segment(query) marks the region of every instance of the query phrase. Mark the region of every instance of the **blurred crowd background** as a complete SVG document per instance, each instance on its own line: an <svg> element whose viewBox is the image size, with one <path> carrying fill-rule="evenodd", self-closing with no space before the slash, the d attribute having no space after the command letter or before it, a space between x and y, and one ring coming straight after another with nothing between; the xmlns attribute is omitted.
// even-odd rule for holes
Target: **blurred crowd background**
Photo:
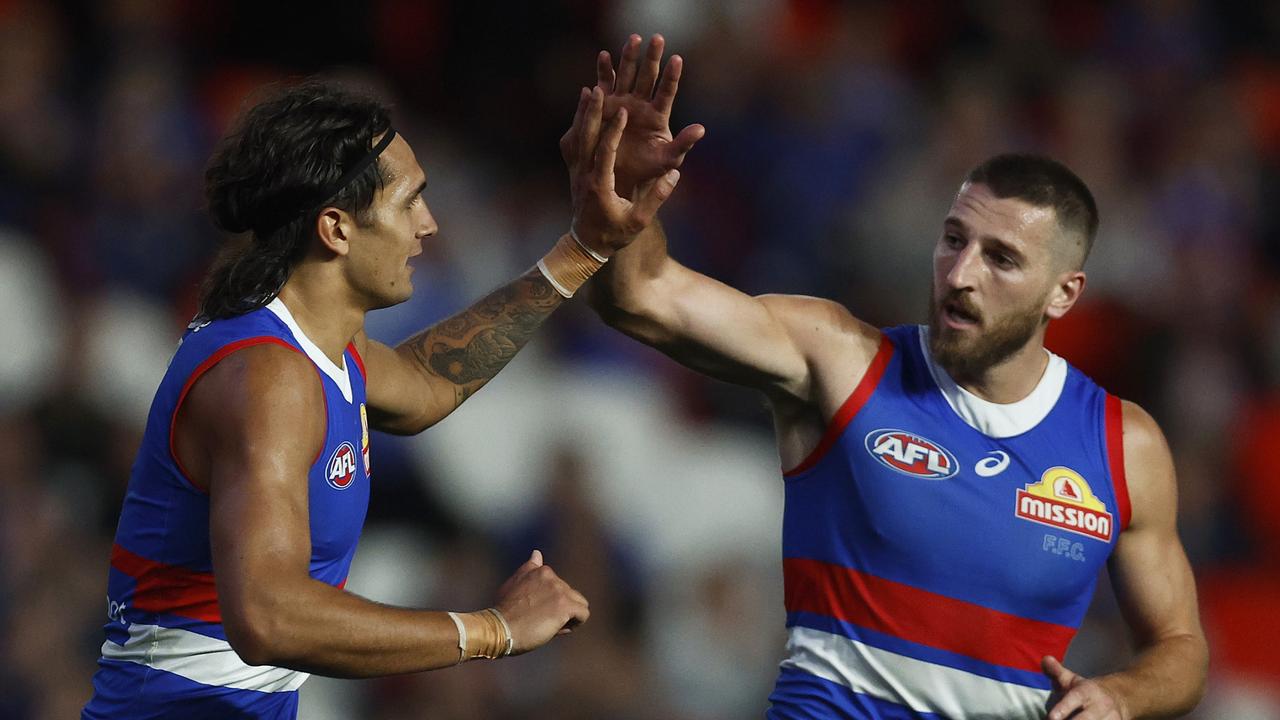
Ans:
<svg viewBox="0 0 1280 720"><path fill-rule="evenodd" d="M932 244L965 170L999 150L1039 150L1065 161L1092 186L1103 218L1083 302L1051 331L1051 346L1114 392L1146 406L1166 429L1179 470L1180 530L1196 571L1213 657L1209 696L1195 718L1280 719L1280 160L1280 3L1137 0L835 2L831 0L556 0L498 3L397 0L339 3L0 0L0 555L0 718L72 718L87 698L100 645L110 538L151 397L194 306L198 282L222 240L202 213L202 169L212 146L258 86L319 71L366 88L394 104L397 123L429 175L426 197L439 222L409 304L370 315L370 335L391 343L459 309L532 264L569 224L569 194L557 147L599 49L617 50L628 33L662 33L687 63L676 118L708 127L662 216L680 261L750 292L795 292L835 297L867 320L886 325L924 320ZM781 486L765 405L757 394L704 380L604 327L576 301L499 378L451 418L416 439L374 438L372 509L348 590L392 603L459 610L487 607L498 584L535 548L592 602L592 622L530 657L372 682L313 679L302 689L304 718L548 718L721 720L761 716L784 641L779 545ZM1096 604L1067 664L1090 674L1118 667L1128 655L1125 629L1103 577Z"/></svg>

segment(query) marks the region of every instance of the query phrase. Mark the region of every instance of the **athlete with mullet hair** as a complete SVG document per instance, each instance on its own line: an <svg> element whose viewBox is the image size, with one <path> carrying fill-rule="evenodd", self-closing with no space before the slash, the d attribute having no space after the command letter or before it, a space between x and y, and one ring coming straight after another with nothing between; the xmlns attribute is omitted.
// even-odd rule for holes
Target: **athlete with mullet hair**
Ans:
<svg viewBox="0 0 1280 720"><path fill-rule="evenodd" d="M783 557L789 643L767 716L778 719L859 718L1117 720L1178 715L1192 710L1203 692L1208 659L1191 572L1176 530L1176 486L1170 453L1154 420L1138 406L1115 398L1043 346L1046 325L1068 313L1086 287L1083 267L1099 223L1094 200L1084 183L1060 163L1035 155L1001 155L984 162L965 177L936 238L927 324L880 330L861 321L839 304L818 298L780 295L749 296L675 262L657 221L611 261L593 284L592 307L615 328L714 378L762 390L772 408L785 485ZM626 112L630 118L617 157L618 187L639 188L705 133L695 124L673 137L668 119L683 60L674 55L659 75L664 40L655 35L641 59L641 37L631 36L614 71L608 52L598 55L598 88L608 94L604 115ZM1088 679L1063 666L1061 659L1085 615L1100 571L1105 565L1137 646L1136 659L1117 672Z"/></svg>
<svg viewBox="0 0 1280 720"><path fill-rule="evenodd" d="M568 231L535 267L458 314L391 348L366 338L363 327L366 312L404 302L412 291L410 260L438 228L422 194L428 179L409 144L392 128L387 110L375 101L313 81L287 89L251 109L214 153L205 180L210 212L220 228L250 235L245 246L223 258L207 281L200 316L184 336L154 401L122 510L109 570L106 637L85 718L293 718L297 712L297 690L310 673L356 678L420 671L531 651L588 619L588 601L547 566L537 550L498 591L493 608L464 613L403 609L374 603L342 589L367 509L371 480L369 428L407 435L420 432L447 416L503 368L556 308L648 223L679 181L674 165L661 169L633 203L614 192L614 157L627 120L625 111L602 123L603 92L584 88L565 144L581 149L570 171L573 212Z"/></svg>

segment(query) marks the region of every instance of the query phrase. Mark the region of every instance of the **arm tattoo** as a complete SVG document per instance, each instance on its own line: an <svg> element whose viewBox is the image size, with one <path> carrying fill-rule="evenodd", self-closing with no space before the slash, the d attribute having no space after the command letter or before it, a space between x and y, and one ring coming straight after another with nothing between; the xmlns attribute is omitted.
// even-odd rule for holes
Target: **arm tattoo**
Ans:
<svg viewBox="0 0 1280 720"><path fill-rule="evenodd" d="M409 348L417 362L427 374L453 383L455 407L469 397L502 369L530 339L539 326L563 301L536 267L509 284L494 291L467 309L408 339L400 346Z"/></svg>

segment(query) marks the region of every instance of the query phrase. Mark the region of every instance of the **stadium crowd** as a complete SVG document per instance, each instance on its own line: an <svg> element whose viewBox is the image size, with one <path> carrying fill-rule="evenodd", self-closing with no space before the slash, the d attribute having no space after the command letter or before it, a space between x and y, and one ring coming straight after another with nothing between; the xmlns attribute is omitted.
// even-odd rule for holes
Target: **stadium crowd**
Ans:
<svg viewBox="0 0 1280 720"><path fill-rule="evenodd" d="M0 718L71 718L87 698L102 636L107 561L119 505L155 386L194 307L199 280L221 241L202 212L203 162L255 86L318 71L341 77L390 99L429 176L426 197L442 227L418 269L414 300L370 316L370 335L390 342L463 306L534 261L562 230L569 195L556 144L601 47L615 51L628 32L661 33L686 62L676 119L708 127L663 215L677 259L750 292L796 292L834 297L880 325L922 321L928 294L929 256L950 196L966 169L999 150L1037 150L1064 160L1092 186L1103 218L1083 303L1050 331L1050 346L1117 394L1145 405L1166 429L1178 466L1182 536L1196 570L1212 653L1210 693L1194 718L1280 719L1280 462L1280 330L1280 5L1182 0L996 2L767 0L464 3L404 0L308 4L0 0L0 563ZM573 637L528 657L373 682L311 679L303 690L302 718L577 718L714 720L761 716L784 640L778 548L781 490L765 409L754 394L705 380L606 328L579 301L558 314L530 349L455 417L415 439L374 438L372 508L348 589L375 599L422 607L478 609L533 546L592 602L592 621ZM1128 650L1106 581L1067 663L1091 673L1117 666Z"/></svg>

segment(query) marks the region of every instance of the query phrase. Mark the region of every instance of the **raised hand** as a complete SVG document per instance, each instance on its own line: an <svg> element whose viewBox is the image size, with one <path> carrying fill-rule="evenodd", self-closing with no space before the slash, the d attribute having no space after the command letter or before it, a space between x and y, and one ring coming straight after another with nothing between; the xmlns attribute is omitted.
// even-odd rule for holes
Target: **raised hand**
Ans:
<svg viewBox="0 0 1280 720"><path fill-rule="evenodd" d="M575 150L572 161L569 165L574 208L572 227L580 240L598 254L606 257L630 243L654 218L658 209L672 193L679 179L678 169L665 170L631 199L620 196L615 176L615 165L619 147L631 116L624 106L607 123L604 119L605 92L600 88L582 89L573 125L565 137L572 137Z"/></svg>
<svg viewBox="0 0 1280 720"><path fill-rule="evenodd" d="M1052 656L1046 656L1042 661L1042 670L1051 679L1053 687L1048 703L1048 720L1132 720L1123 702L1101 682L1079 675L1068 669Z"/></svg>
<svg viewBox="0 0 1280 720"><path fill-rule="evenodd" d="M513 640L512 655L525 653L544 645L557 635L566 634L588 619L590 613L586 598L571 587L544 563L540 551L534 550L530 558L499 588L496 606L508 622Z"/></svg>
<svg viewBox="0 0 1280 720"><path fill-rule="evenodd" d="M669 122L684 62L680 56L673 56L658 76L665 42L660 34L652 37L642 59L640 35L631 35L623 46L616 74L609 53L603 50L597 57L597 85L605 94L604 117L611 120L621 110L627 111L628 121L618 149L615 171L618 193L625 197L633 196L637 188L673 169L679 168L688 152L705 134L705 128L699 124L688 125L673 137ZM577 161L579 150L572 136L568 134L561 141L562 154L570 168Z"/></svg>

